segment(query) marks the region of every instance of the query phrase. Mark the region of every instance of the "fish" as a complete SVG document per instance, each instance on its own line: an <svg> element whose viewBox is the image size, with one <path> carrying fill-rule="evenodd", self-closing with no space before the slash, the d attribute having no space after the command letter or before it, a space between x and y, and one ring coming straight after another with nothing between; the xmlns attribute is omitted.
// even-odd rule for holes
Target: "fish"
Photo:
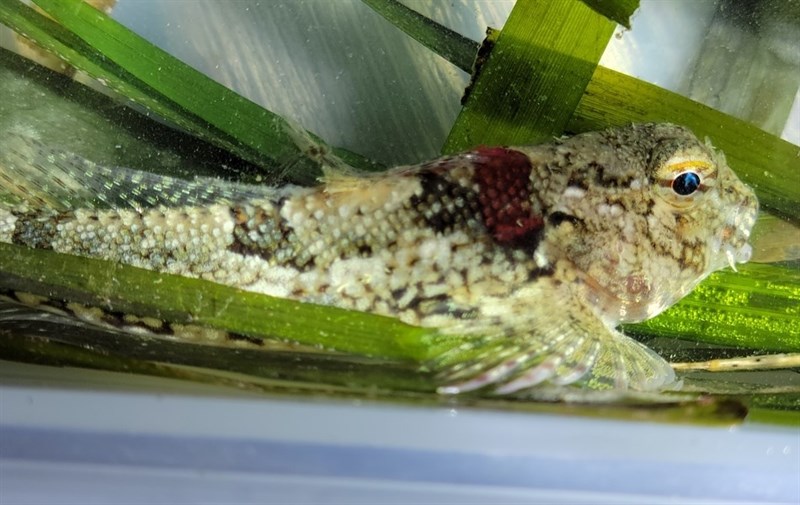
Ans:
<svg viewBox="0 0 800 505"><path fill-rule="evenodd" d="M531 146L485 147L375 174L330 172L315 187L250 185L210 178L185 179L97 164L23 134L8 133L0 145L0 233L1 242L116 262L146 269L200 279L283 298L394 317L407 324L436 329L439 334L464 336L463 344L444 351L434 359L439 394L450 395L479 390L501 395L547 387L648 392L679 388L680 383L666 359L619 330L619 325L651 319L677 302L712 272L748 261L753 251L748 241L758 210L757 197L729 168L723 154L684 127L666 123L646 123L578 134Z"/></svg>

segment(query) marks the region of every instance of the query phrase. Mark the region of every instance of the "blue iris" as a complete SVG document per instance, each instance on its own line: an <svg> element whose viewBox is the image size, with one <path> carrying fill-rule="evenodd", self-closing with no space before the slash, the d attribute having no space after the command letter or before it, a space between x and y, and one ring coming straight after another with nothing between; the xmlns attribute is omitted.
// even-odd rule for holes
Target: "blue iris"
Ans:
<svg viewBox="0 0 800 505"><path fill-rule="evenodd" d="M677 176L672 183L672 188L678 195L685 196L692 194L700 187L700 176L694 172L684 172Z"/></svg>

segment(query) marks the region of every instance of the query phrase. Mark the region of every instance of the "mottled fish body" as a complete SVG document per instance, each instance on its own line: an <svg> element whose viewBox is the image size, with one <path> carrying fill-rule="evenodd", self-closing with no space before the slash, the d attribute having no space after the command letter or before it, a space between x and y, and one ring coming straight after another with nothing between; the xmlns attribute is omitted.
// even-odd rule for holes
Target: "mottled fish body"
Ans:
<svg viewBox="0 0 800 505"><path fill-rule="evenodd" d="M748 239L758 209L755 194L728 168L723 156L683 127L666 124L646 124L580 135L530 147L484 148L414 166L400 167L378 175L333 175L315 188L267 188L202 179L188 181L128 170L102 167L71 154L56 152L29 137L10 135L0 149L0 184L17 202L0 210L0 241L76 255L104 259L152 270L205 279L259 293L396 317L405 322L474 337L478 351L444 371L442 391L452 393L493 385L496 392L507 393L543 384L658 391L674 384L674 372L660 356L615 329L618 324L652 318L679 300L711 272L750 258Z"/></svg>

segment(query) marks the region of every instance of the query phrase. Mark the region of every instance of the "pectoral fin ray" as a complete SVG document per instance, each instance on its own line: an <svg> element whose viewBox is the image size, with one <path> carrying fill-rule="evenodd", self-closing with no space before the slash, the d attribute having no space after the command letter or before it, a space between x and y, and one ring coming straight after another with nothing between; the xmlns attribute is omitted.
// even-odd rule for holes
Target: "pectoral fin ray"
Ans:
<svg viewBox="0 0 800 505"><path fill-rule="evenodd" d="M551 285L552 292L541 298L552 302L553 307L530 315L515 317L513 321L498 321L492 325L465 325L458 329L471 335L481 334L480 338L471 338L470 344L444 353L435 360L434 367L439 368L440 393L453 394L488 388L499 394L507 394L530 389L542 385L557 387L587 387L591 389L629 389L643 391L652 391L667 388L675 381L675 374L665 360L639 342L608 326L587 307Z"/></svg>

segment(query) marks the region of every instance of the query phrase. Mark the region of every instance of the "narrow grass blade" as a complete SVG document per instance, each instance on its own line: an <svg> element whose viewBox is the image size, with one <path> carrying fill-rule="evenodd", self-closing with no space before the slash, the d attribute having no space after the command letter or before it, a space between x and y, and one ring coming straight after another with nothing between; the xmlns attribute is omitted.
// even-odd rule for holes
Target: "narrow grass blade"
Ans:
<svg viewBox="0 0 800 505"><path fill-rule="evenodd" d="M479 48L479 44L429 19L395 0L361 0L367 5L397 27L435 53L466 72L471 72L474 59Z"/></svg>
<svg viewBox="0 0 800 505"><path fill-rule="evenodd" d="M567 96L561 101L547 89L556 86L571 87L570 64L581 66L580 61L571 60L570 55L579 50L552 37L537 47L547 35L531 33L539 20L544 19L552 26L567 30L575 27L554 13L551 18L535 17L543 14L536 2L518 2L504 30L492 53L503 52L502 56L490 56L475 86L444 147L444 152L453 152L484 144L531 144L561 135L565 131L575 133L623 125L633 122L663 121L686 125L698 134L708 136L724 153L737 174L754 187L763 205L800 224L800 148L745 122L662 88L597 65L583 90L576 81L574 89L559 91ZM629 17L637 7L639 1L602 2L586 0L593 7L613 8ZM463 49L460 55L451 56L438 52L450 62L472 58L475 51ZM555 83L540 78L549 65ZM559 73L561 63L566 63L563 80ZM549 47L564 54L556 55L546 52ZM551 122L554 127L549 130L541 124ZM606 14L619 23L618 15ZM555 128L556 123L564 125L562 130ZM566 122L563 115L571 116Z"/></svg>
<svg viewBox="0 0 800 505"><path fill-rule="evenodd" d="M378 390L433 392L436 383L413 365L321 351L315 352L280 351L242 348L227 348L139 335L132 335L109 329L100 329L71 321L65 317L0 302L0 359L16 360L57 366L77 366L159 376L268 392L307 391L333 395L344 392L364 394Z"/></svg>

